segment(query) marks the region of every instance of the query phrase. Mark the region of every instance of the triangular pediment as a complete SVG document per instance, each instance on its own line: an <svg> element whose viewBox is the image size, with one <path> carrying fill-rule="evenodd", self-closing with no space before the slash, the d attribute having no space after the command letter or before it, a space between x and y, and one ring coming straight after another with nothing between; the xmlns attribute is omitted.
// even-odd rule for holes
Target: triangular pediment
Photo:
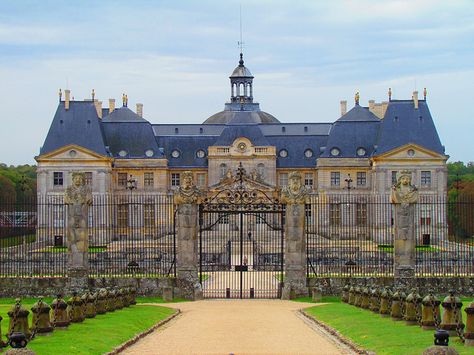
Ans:
<svg viewBox="0 0 474 355"><path fill-rule="evenodd" d="M109 161L112 159L110 157L104 156L97 153L88 149L74 144L64 146L55 150L39 156L35 157L36 161L40 162L45 161L87 161Z"/></svg>
<svg viewBox="0 0 474 355"><path fill-rule="evenodd" d="M377 156L372 159L377 160L420 160L418 159L427 160L447 160L447 156L438 153L416 144L411 143L396 148L385 153Z"/></svg>
<svg viewBox="0 0 474 355"><path fill-rule="evenodd" d="M214 191L229 190L233 190L242 185L245 190L251 190L274 191L275 187L264 182L260 180L254 179L248 176L243 176L242 181L236 177L231 177L223 179L218 183L209 187L210 190Z"/></svg>

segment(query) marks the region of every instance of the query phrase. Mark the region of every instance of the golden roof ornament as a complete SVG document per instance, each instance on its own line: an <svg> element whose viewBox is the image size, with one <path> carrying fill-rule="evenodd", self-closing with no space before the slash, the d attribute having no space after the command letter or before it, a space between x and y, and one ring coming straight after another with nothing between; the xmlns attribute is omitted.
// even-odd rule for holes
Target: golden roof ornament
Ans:
<svg viewBox="0 0 474 355"><path fill-rule="evenodd" d="M426 100L427 92L426 86L423 91L424 100Z"/></svg>
<svg viewBox="0 0 474 355"><path fill-rule="evenodd" d="M58 94L59 96L59 101L63 100L62 99L62 91L60 87Z"/></svg>
<svg viewBox="0 0 474 355"><path fill-rule="evenodd" d="M95 98L95 91L96 90L92 89L92 93L91 94L93 102Z"/></svg>
<svg viewBox="0 0 474 355"><path fill-rule="evenodd" d="M358 105L359 105L360 96L359 92L356 92L355 97L355 104Z"/></svg>
<svg viewBox="0 0 474 355"><path fill-rule="evenodd" d="M390 88L389 87L388 92L389 101L391 101L392 95L392 89Z"/></svg>

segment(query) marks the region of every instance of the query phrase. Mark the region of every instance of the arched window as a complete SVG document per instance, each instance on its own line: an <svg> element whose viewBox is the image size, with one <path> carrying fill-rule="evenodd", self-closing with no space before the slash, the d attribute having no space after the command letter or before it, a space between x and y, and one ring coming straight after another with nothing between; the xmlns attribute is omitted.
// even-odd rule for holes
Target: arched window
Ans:
<svg viewBox="0 0 474 355"><path fill-rule="evenodd" d="M221 178L225 178L227 173L227 165L223 163L221 164L220 165L220 176Z"/></svg>
<svg viewBox="0 0 474 355"><path fill-rule="evenodd" d="M265 165L263 163L259 163L257 166L257 170L258 176L260 179L264 179L265 175Z"/></svg>
<svg viewBox="0 0 474 355"><path fill-rule="evenodd" d="M244 96L245 88L244 89L244 85L245 84L241 83L239 85L239 96Z"/></svg>

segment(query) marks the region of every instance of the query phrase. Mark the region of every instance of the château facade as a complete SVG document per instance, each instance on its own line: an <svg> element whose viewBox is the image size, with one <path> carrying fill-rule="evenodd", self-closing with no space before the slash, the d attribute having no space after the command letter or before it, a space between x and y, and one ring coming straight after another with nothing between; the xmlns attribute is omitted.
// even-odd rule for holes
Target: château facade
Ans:
<svg viewBox="0 0 474 355"><path fill-rule="evenodd" d="M121 107L116 107L114 99L109 99L108 108L92 94L92 99L82 101L72 100L68 89L60 95L58 107L39 155L35 158L38 164L38 194L43 195L61 195L71 183L72 171L86 172L86 179L94 194L128 194L127 187L132 182L136 192L143 194L159 194L171 191L181 184L183 171L193 171L194 180L199 188L212 190L219 187L234 174L240 162L254 182L269 190L280 189L288 183L288 173L299 170L307 187L318 194L359 194L388 195L399 171L412 170L413 183L426 195L445 195L447 187L446 155L428 107L425 90L422 99L414 92L410 100L394 100L389 89L388 101L376 104L372 99L367 107L361 106L357 93L354 106L347 111L347 101L341 101L340 118L334 122L315 122L316 118L306 117L299 123L283 123L272 115L261 110L259 104L254 101L253 75L245 65L241 54L239 63L230 76L231 96L223 111L216 113L199 124L171 123L151 123L143 117L143 105L138 103L135 113L128 106L128 99L124 94Z"/></svg>

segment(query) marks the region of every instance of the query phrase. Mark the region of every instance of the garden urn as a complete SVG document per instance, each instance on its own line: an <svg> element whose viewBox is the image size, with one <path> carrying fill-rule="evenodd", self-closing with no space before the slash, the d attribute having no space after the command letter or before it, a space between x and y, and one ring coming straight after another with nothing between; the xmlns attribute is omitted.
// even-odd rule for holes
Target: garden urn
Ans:
<svg viewBox="0 0 474 355"><path fill-rule="evenodd" d="M361 294L362 292L361 298L360 307L365 309L369 309L369 300L370 292L368 287L363 287Z"/></svg>
<svg viewBox="0 0 474 355"><path fill-rule="evenodd" d="M474 346L474 302L471 302L464 310L466 313L466 326L464 335L465 339L465 346Z"/></svg>
<svg viewBox="0 0 474 355"><path fill-rule="evenodd" d="M96 306L96 313L99 314L105 314L107 311L107 290L103 288L98 292Z"/></svg>
<svg viewBox="0 0 474 355"><path fill-rule="evenodd" d="M380 292L378 288L373 288L370 293L371 297L370 298L370 310L377 313L379 312L380 304Z"/></svg>
<svg viewBox="0 0 474 355"><path fill-rule="evenodd" d="M111 312L115 311L116 307L115 296L116 298L115 290L111 289L108 289L107 297L107 301L106 306L107 312Z"/></svg>
<svg viewBox="0 0 474 355"><path fill-rule="evenodd" d="M390 315L391 311L391 302L392 294L389 288L384 288L381 293L380 296L380 305L379 312L383 317L387 317Z"/></svg>
<svg viewBox="0 0 474 355"><path fill-rule="evenodd" d="M448 331L450 336L457 336L457 330L461 330L464 328L464 324L462 322L462 315L461 313L462 303L458 297L454 296L454 292L451 292L450 295L445 298L441 304L443 308L442 317L440 327L440 329Z"/></svg>
<svg viewBox="0 0 474 355"><path fill-rule="evenodd" d="M434 330L436 326L436 319L439 320L440 314L439 306L440 302L431 292L425 297L423 298L422 303L422 319L421 324L423 329L428 330Z"/></svg>
<svg viewBox="0 0 474 355"><path fill-rule="evenodd" d="M53 327L51 326L50 315L51 308L48 304L44 302L41 296L38 301L33 305L31 309L32 313L32 325L31 330L36 333L48 333L53 331Z"/></svg>
<svg viewBox="0 0 474 355"><path fill-rule="evenodd" d="M69 315L68 317L67 309L68 305L67 304L61 296L62 295L58 295L56 299L54 299L51 305L52 311L53 309L53 314L52 325L57 328L64 328L68 326L69 326L70 322Z"/></svg>
<svg viewBox="0 0 474 355"><path fill-rule="evenodd" d="M75 323L82 322L85 318L83 311L83 303L81 297L78 296L76 292L74 292L72 297L67 301L68 305L68 314L70 321L70 322Z"/></svg>
<svg viewBox="0 0 474 355"><path fill-rule="evenodd" d="M96 300L94 294L90 293L92 292L87 292L86 295L87 296L86 298L85 317L88 318L94 318L96 315Z"/></svg>
<svg viewBox="0 0 474 355"><path fill-rule="evenodd" d="M405 311L404 318L407 325L416 325L418 321L417 304L419 296L414 288L412 290L405 299Z"/></svg>
<svg viewBox="0 0 474 355"><path fill-rule="evenodd" d="M390 314L392 319L395 320L401 320L403 319L404 311L404 303L406 298L406 294L402 291L401 290L397 290L392 296L391 308L391 312Z"/></svg>
<svg viewBox="0 0 474 355"><path fill-rule="evenodd" d="M16 299L14 304L8 313L9 318L9 322L8 337L15 332L23 333L28 339L31 334L28 323L28 319L29 311L22 306L20 299Z"/></svg>

